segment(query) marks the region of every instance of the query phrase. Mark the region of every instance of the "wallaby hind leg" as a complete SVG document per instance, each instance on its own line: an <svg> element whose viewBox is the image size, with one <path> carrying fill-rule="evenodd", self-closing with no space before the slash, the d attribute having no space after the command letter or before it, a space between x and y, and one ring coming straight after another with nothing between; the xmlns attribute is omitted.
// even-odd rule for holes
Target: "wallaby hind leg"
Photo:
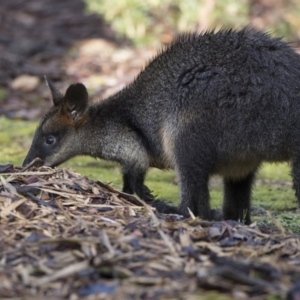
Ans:
<svg viewBox="0 0 300 300"><path fill-rule="evenodd" d="M224 191L223 214L223 218L226 220L236 220L242 222L246 224L251 224L250 211L251 208L250 201L252 184L254 179L254 172L249 174L244 178L240 180L224 179Z"/></svg>
<svg viewBox="0 0 300 300"><path fill-rule="evenodd" d="M181 214L185 216L189 216L189 210L196 216L198 216L206 220L210 220L211 214L209 202L209 198L208 181L207 175L199 172L192 173L188 172L181 168L179 172L180 184L180 197L181 201L179 206L179 210ZM185 176L189 173L191 177Z"/></svg>
<svg viewBox="0 0 300 300"><path fill-rule="evenodd" d="M179 177L180 195L180 201L179 209L180 213L186 216L189 216L188 208L195 215L205 219L210 219L211 215L209 201L209 191L208 186L210 162L215 161L206 153L201 153L200 156L196 149L198 145L197 143L193 148L193 143L186 139L185 138L184 143L179 143L176 147L175 152L176 162L176 169Z"/></svg>

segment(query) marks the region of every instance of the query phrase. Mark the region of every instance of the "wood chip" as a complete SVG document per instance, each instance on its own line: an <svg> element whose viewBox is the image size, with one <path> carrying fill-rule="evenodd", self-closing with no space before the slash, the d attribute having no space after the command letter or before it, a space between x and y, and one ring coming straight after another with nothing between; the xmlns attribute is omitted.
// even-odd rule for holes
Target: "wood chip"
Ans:
<svg viewBox="0 0 300 300"><path fill-rule="evenodd" d="M191 218L184 220L179 217L159 214L151 207L133 196L122 193L99 181L95 182L70 170L45 168L22 170L8 166L0 166L0 209L0 299L79 299L99 296L102 299L192 299L196 295L202 295L207 290L214 290L234 299L265 299L269 295L275 298L283 299L288 295L299 295L297 283L300 277L300 235L286 233L279 225L279 233L269 234L263 233L257 225L246 226L236 222L217 222L200 220L191 214Z"/></svg>

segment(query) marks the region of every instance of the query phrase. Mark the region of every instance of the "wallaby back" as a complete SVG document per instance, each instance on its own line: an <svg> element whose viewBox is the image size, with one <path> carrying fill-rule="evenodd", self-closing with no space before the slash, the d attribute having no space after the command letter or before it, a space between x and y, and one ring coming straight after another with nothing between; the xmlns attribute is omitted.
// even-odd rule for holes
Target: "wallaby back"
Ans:
<svg viewBox="0 0 300 300"><path fill-rule="evenodd" d="M209 202L208 182L210 175L219 174L224 177L224 189L223 218L250 222L250 200L252 183L257 170L263 161L292 161L294 184L298 200L300 196L300 120L300 57L290 46L279 39L250 29L244 29L239 31L225 30L200 34L190 34L182 35L155 57L131 84L116 94L96 104L89 105L86 88L81 84L71 85L64 96L49 83L54 105L39 125L24 164L28 164L34 157L40 157L47 166L54 166L77 155L88 155L120 163L123 170L123 192L136 193L143 199L150 202L166 212L175 212L176 209L158 202L153 202L153 198L148 188L144 186L145 175L149 167L164 169L173 168L178 173L180 189L180 199L179 212L187 216L190 209L194 214L204 218L211 218Z"/></svg>

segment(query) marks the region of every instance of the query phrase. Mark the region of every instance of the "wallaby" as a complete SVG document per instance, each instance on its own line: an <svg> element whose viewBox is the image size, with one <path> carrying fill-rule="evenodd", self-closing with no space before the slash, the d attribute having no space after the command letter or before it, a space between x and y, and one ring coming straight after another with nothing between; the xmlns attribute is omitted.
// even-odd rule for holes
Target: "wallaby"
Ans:
<svg viewBox="0 0 300 300"><path fill-rule="evenodd" d="M188 216L190 211L206 220L211 218L208 183L210 176L219 173L224 179L223 218L250 223L250 203L251 189L255 174L263 161L277 162L290 160L292 164L292 171L297 198L300 199L300 56L286 43L267 34L247 28L240 30L222 30L218 32L194 33L181 35L170 45L163 50L146 66L132 83L116 94L100 102L89 105L87 89L80 83L71 85L63 95L55 89L52 83L48 83L53 99L53 107L44 117L38 127L24 165L29 163L37 156L48 166L56 166L77 155L87 155L117 162L121 164L123 172L123 191L130 194L136 193L139 197L157 206L159 210L167 212L178 211L168 205L153 201L152 195L143 182L149 166L161 169L175 169L179 179L180 195L179 213Z"/></svg>

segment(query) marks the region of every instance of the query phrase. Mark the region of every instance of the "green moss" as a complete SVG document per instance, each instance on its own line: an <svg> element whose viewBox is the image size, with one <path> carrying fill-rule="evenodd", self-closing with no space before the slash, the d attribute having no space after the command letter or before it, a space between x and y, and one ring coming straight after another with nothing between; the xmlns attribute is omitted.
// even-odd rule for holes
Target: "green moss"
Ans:
<svg viewBox="0 0 300 300"><path fill-rule="evenodd" d="M190 297L188 297L185 299L192 300L228 300L232 299L232 297L231 295L227 295L223 293L216 291L205 291L205 293L203 293L200 295L194 295Z"/></svg>
<svg viewBox="0 0 300 300"><path fill-rule="evenodd" d="M0 88L0 103L5 99L6 95L6 90L2 88Z"/></svg>
<svg viewBox="0 0 300 300"><path fill-rule="evenodd" d="M15 120L14 121L7 119L3 117L0 117L0 146L1 144L0 153L0 164L12 163L15 165L21 165L25 157L27 151L31 143L31 140L37 124L36 122L31 122Z"/></svg>
<svg viewBox="0 0 300 300"><path fill-rule="evenodd" d="M292 181L291 177L290 172L291 174L290 165L287 163L275 163L271 164L263 164L262 168L259 170L257 178L261 179L276 180L281 180Z"/></svg>

